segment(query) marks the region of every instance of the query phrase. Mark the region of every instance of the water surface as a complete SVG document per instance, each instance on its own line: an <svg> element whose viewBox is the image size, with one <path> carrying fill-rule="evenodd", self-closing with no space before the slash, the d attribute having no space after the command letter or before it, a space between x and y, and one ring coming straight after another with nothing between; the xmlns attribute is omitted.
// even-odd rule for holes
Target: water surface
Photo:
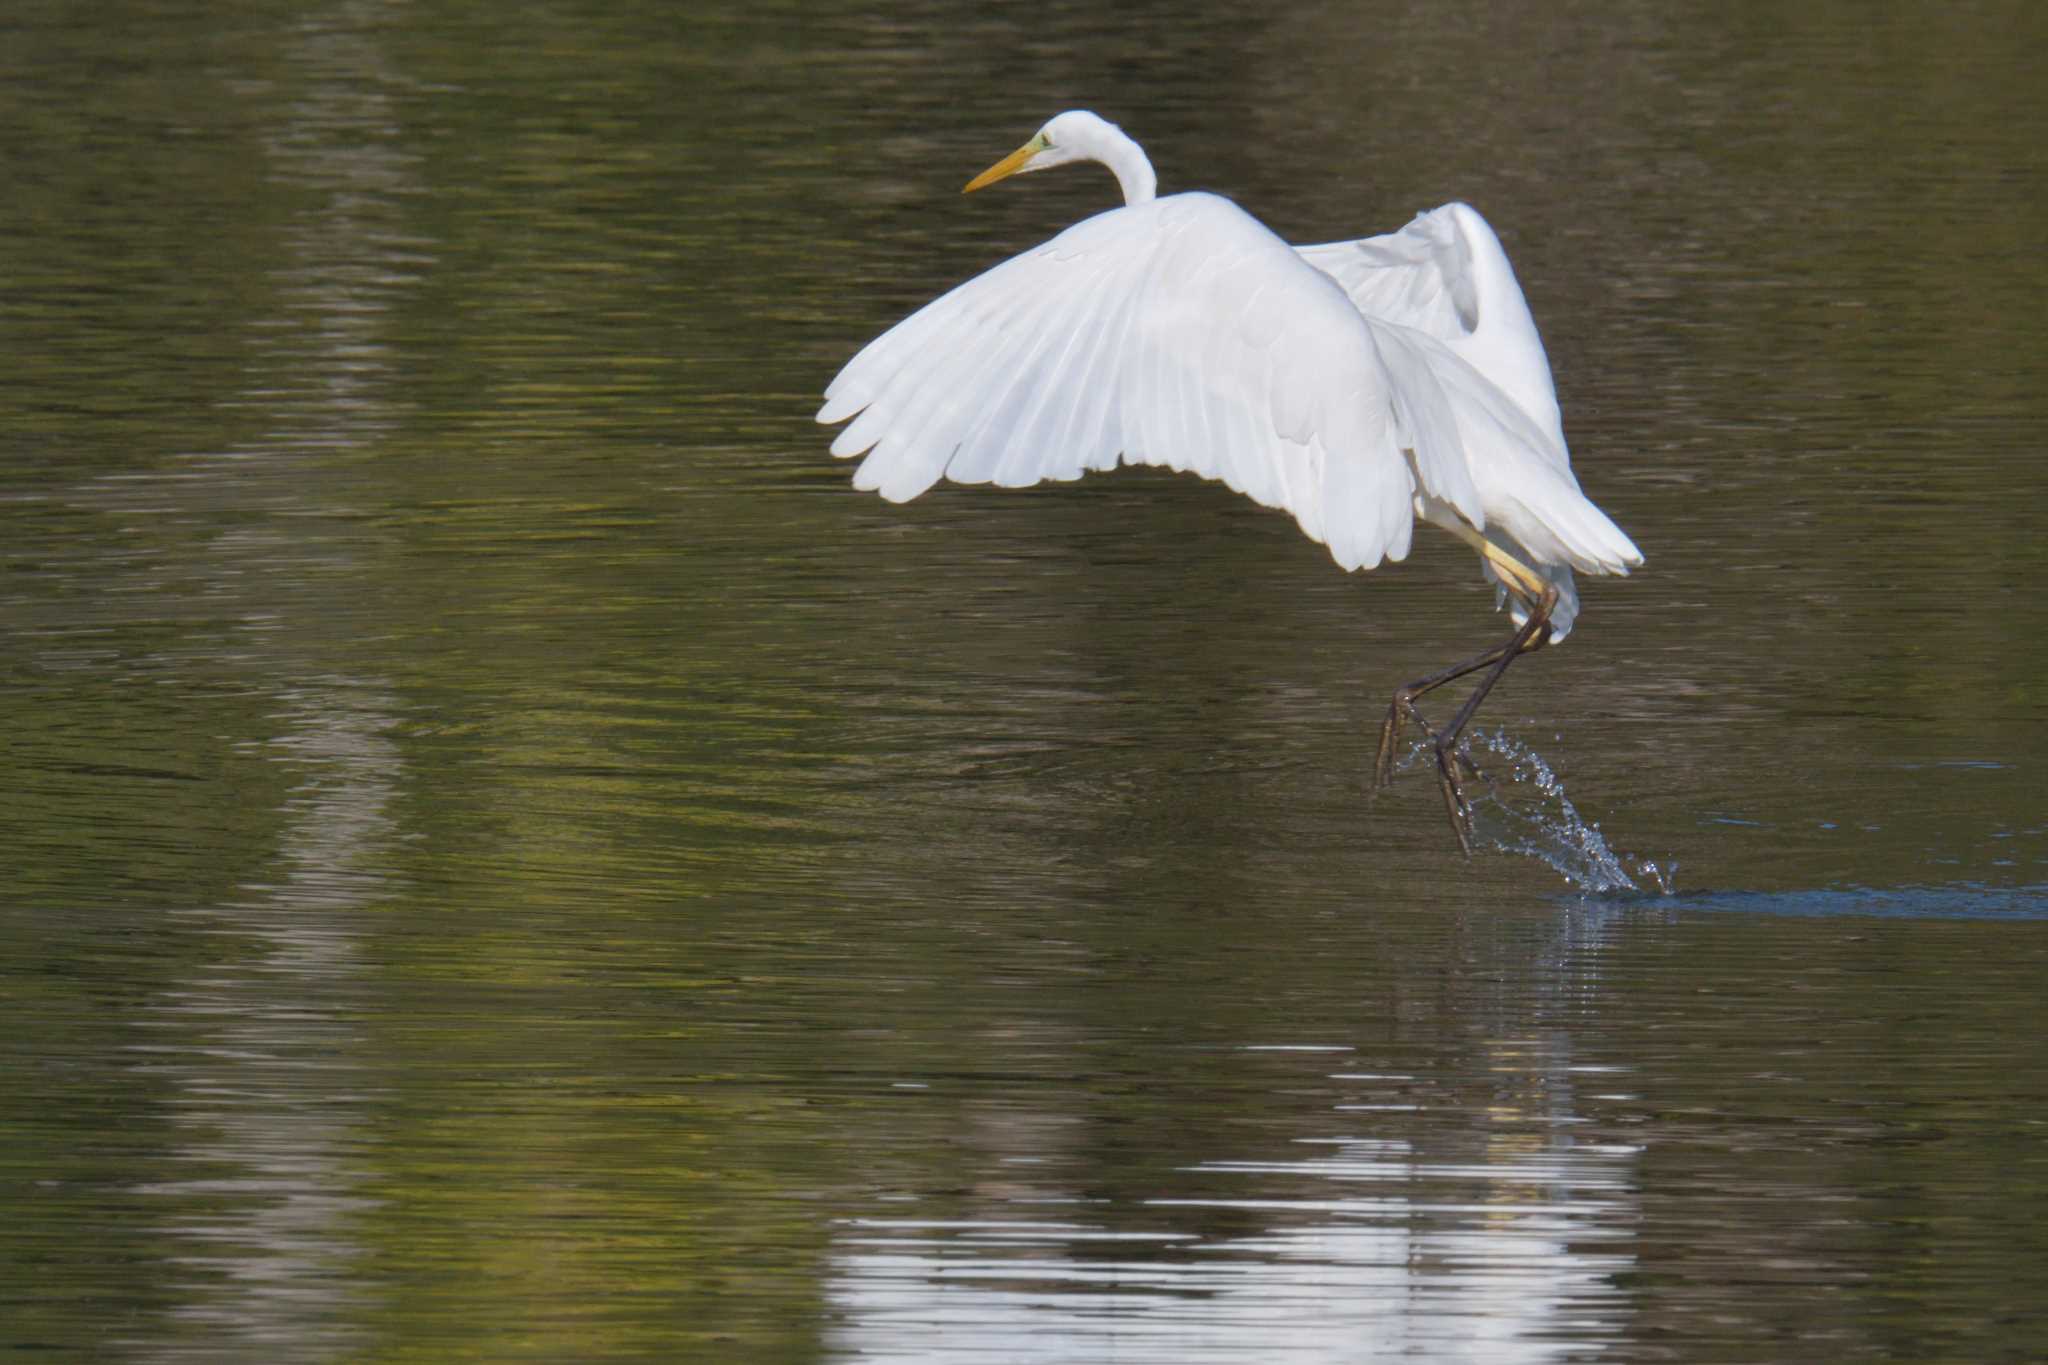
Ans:
<svg viewBox="0 0 2048 1365"><path fill-rule="evenodd" d="M343 0L310 6L23 8L8 21L0 110L22 134L0 223L10 364L0 376L0 678L11 717L0 798L0 1342L30 1355L147 1360L1137 1360L2032 1359L2045 1341L2042 991L2048 854L2040 497L2043 109L2033 9L1574 5L1248 18L1239 6L958 13L946 7L547 5L509 10ZM1141 470L1027 493L945 487L903 508L853 493L809 415L835 367L911 306L1111 200L1108 177L1080 169L961 199L966 178L1064 106L1093 105L1146 141L1166 187L1222 189L1296 241L1355 237L1457 196L1493 217L1546 332L1581 481L1648 554L1639 576L1592 583L1571 643L1518 664L1483 715L1496 753L1540 759L1481 808L1481 855L1458 858L1424 766L1372 801L1365 772L1390 687L1485 645L1502 626L1466 550L1439 536L1399 567L1347 578L1283 518L1198 482ZM1587 872L1594 834L1637 892Z"/></svg>

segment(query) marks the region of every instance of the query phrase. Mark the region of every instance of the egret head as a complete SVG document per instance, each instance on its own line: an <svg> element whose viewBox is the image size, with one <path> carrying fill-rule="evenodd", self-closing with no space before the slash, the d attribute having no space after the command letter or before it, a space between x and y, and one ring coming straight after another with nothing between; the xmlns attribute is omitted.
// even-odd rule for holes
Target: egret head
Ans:
<svg viewBox="0 0 2048 1365"><path fill-rule="evenodd" d="M1130 142L1115 125L1086 110L1070 110L1050 119L1030 140L966 184L962 193L978 190L1014 174L1038 171L1078 161L1109 161L1114 151Z"/></svg>

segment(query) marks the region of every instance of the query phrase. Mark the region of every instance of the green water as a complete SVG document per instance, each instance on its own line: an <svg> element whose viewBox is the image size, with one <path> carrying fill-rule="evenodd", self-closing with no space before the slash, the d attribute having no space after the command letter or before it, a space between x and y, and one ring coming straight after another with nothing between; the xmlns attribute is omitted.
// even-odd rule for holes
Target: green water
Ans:
<svg viewBox="0 0 2048 1365"><path fill-rule="evenodd" d="M0 412L0 1345L25 1359L242 1360L2024 1360L2048 1352L2047 713L2041 458L2048 118L2033 59L2048 25L2033 6L1441 6L1251 18L1243 8L352 4L17 6L1 21ZM1388 691L1501 633L1468 551L1440 536L1399 567L1347 578L1286 519L1195 481L1136 471L1030 492L943 488L903 508L854 492L809 414L839 363L916 303L1113 200L1107 176L1076 170L961 199L958 184L1070 104L1097 107L1146 142L1166 188L1221 189L1297 242L1356 236L1463 197L1500 228L1548 341L1581 480L1649 557L1635 578L1591 581L1572 641L1517 665L1483 715L1504 748L1535 752L1619 858L1675 870L1675 895L1581 896L1556 861L1558 803L1520 783L1461 860L1423 768L1369 803L1365 774Z"/></svg>

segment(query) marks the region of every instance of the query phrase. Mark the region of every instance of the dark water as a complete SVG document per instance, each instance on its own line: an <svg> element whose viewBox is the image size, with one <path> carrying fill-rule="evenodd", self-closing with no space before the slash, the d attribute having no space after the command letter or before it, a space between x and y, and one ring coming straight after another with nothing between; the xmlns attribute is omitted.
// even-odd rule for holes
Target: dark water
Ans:
<svg viewBox="0 0 2048 1365"><path fill-rule="evenodd" d="M2048 712L2042 492L2044 13L2033 6L1434 6L1250 20L1242 7L473 6L355 2L230 7L18 4L0 24L8 193L0 203L0 675L8 716L0 815L0 1343L23 1357L159 1360L2027 1360L2048 1352ZM1108 177L1076 170L961 200L957 185L1067 105L1094 105L1147 141L1166 186L1224 189L1296 241L1352 237L1461 196L1499 225L1547 334L1582 481L1648 553L1638 577L1592 583L1572 642L1517 666L1484 716L1504 801L1481 806L1481 856L1460 860L1421 766L1369 804L1364 775L1387 690L1499 632L1468 552L1439 536L1396 569L1347 579L1285 520L1194 481L1130 472L1047 490L942 489L902 509L853 492L809 418L822 384L857 344L944 287L1110 201Z"/></svg>

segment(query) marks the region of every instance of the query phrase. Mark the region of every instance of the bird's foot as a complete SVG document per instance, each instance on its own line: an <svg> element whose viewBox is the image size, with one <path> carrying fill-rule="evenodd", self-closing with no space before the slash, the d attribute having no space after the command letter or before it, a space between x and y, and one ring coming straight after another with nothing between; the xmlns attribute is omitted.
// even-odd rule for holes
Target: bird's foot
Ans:
<svg viewBox="0 0 2048 1365"><path fill-rule="evenodd" d="M1456 839L1462 852L1469 858L1472 853L1473 812L1471 804L1465 793L1463 774L1481 781L1489 781L1458 745L1445 743L1448 736L1436 738L1434 748L1440 785L1449 819Z"/></svg>
<svg viewBox="0 0 2048 1365"><path fill-rule="evenodd" d="M1475 763L1461 734L1451 731L1440 731L1428 722L1414 703L1419 693L1410 686L1396 691L1382 726L1374 764L1374 793L1391 785L1403 721L1412 723L1432 750L1447 814L1460 849L1468 857L1472 855L1474 818L1472 804L1466 793L1468 783L1478 782L1495 791L1494 781Z"/></svg>
<svg viewBox="0 0 2048 1365"><path fill-rule="evenodd" d="M1434 742L1437 737L1436 731L1419 712L1414 703L1416 693L1405 687L1396 692L1390 704L1381 729L1375 760L1373 787L1377 790L1386 788L1392 784L1395 761L1395 749L1398 744L1403 720L1411 721L1427 740Z"/></svg>
<svg viewBox="0 0 2048 1365"><path fill-rule="evenodd" d="M1465 744L1448 745L1444 738L1416 708L1412 694L1404 689L1396 694L1381 729L1375 760L1373 786L1380 790L1391 785L1395 764L1395 750L1399 742L1402 720L1411 721L1427 743L1436 747L1439 767L1448 762L1462 769L1465 777L1493 784L1473 762Z"/></svg>

